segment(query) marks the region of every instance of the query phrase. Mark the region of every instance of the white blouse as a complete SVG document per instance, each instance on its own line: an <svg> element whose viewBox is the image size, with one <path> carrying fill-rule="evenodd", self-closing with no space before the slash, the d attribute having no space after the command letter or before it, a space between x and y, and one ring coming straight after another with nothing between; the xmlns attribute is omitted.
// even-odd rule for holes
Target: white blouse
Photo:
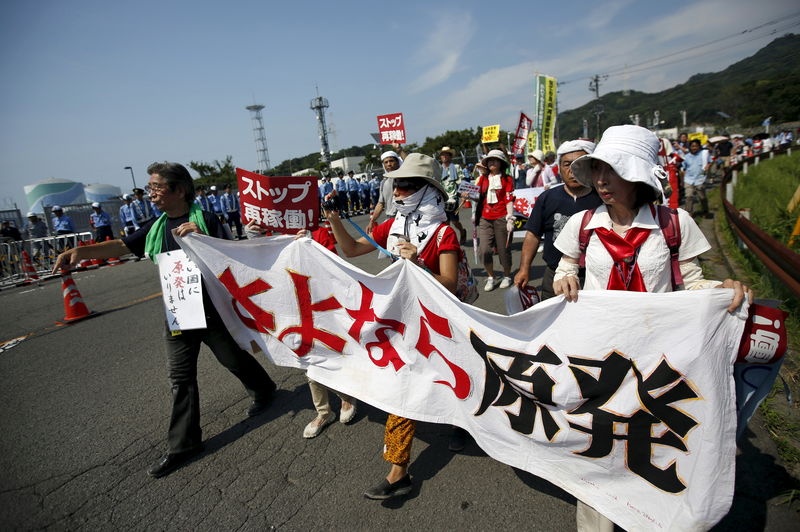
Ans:
<svg viewBox="0 0 800 532"><path fill-rule="evenodd" d="M670 254L665 240L649 206L646 205L640 208L631 226L652 229L651 233L641 247L637 260L644 282L648 292L672 292ZM592 232L586 251L586 276L583 290L606 290L613 265L611 257L596 234ZM710 249L710 245L690 215L682 209L677 209L681 235L681 242L678 255L679 261L689 260ZM554 243L555 247L566 256L577 260L580 256L579 241L580 226L585 210L571 216ZM585 228L593 229L601 227L612 230L612 223L605 205L600 205Z"/></svg>

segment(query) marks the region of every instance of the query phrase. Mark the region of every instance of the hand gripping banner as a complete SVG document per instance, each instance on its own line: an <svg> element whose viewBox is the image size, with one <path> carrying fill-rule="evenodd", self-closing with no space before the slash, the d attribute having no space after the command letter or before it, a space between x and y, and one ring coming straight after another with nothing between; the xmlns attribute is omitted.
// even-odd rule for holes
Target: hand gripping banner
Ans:
<svg viewBox="0 0 800 532"><path fill-rule="evenodd" d="M546 479L589 504L627 530L707 530L727 513L733 497L736 417L732 367L748 310L732 315L726 312L733 291L720 289L659 294L583 290L576 304L555 297L514 316L503 316L461 303L424 271L408 261L397 261L376 276L363 272L311 240L285 236L233 242L192 234L180 239L181 246L202 271L208 291L232 335L243 348L266 357L274 364L307 369L310 378L388 412L421 421L457 425L469 431L483 450L493 458Z"/></svg>

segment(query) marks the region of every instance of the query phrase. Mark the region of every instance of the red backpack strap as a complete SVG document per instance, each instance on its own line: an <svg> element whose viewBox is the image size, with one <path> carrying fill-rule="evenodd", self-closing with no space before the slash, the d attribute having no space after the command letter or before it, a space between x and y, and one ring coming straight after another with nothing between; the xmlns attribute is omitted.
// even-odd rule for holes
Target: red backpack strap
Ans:
<svg viewBox="0 0 800 532"><path fill-rule="evenodd" d="M586 227L594 214L595 209L589 209L584 212L579 229L579 249L580 253L579 260L579 266L583 269L585 266L585 261L586 251L593 229L587 229Z"/></svg>
<svg viewBox="0 0 800 532"><path fill-rule="evenodd" d="M671 259L672 281L672 286L673 290L677 290L679 286L683 284L682 276L680 272L679 255L679 250L681 243L681 238L680 225L677 210L669 208L663 205L655 206L651 205L651 211L657 209L658 213L657 220L669 250Z"/></svg>

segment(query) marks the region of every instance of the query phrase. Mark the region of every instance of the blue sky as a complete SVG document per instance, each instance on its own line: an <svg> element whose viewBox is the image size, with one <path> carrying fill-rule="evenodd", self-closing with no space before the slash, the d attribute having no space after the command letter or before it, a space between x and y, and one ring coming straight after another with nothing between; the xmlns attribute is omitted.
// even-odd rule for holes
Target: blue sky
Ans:
<svg viewBox="0 0 800 532"><path fill-rule="evenodd" d="M720 43L667 58L665 66L611 77L600 87L603 93L625 88L655 92L685 81L693 73L716 71L758 50L780 34L797 31L799 6L792 0L716 0L660 3L628 0L553 2L510 1L490 7L484 2L412 2L383 4L374 2L164 1L111 2L87 1L9 0L3 3L0 35L0 209L14 202L24 211L28 209L22 186L50 177L131 188L130 173L122 167L133 166L138 185L146 182L145 167L155 160L209 161L231 155L236 165L253 169L258 163L247 104L262 103L271 163L319 150L315 118L308 104L318 91L330 101L333 149L370 143L369 133L377 130L376 115L403 111L410 142L448 130L499 123L513 129L520 110L533 111L532 82L536 70L564 80L579 79L560 88L560 110L580 106L592 98L586 77L694 47L770 21L783 21Z"/></svg>

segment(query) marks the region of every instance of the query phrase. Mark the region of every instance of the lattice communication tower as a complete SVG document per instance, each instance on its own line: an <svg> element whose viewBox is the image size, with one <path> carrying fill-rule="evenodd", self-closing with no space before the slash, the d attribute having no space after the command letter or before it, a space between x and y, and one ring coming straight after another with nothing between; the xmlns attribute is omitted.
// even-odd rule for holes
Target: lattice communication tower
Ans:
<svg viewBox="0 0 800 532"><path fill-rule="evenodd" d="M271 168L265 135L265 131L261 111L266 106L255 104L246 107L251 113L251 118L253 125L254 136L257 149L257 155L259 163L258 173L264 173Z"/></svg>
<svg viewBox="0 0 800 532"><path fill-rule="evenodd" d="M321 144L321 162L326 163L330 163L330 149L328 137L328 132L325 117L325 108L329 108L329 103L327 99L318 95L317 97L311 100L310 107L315 112L318 123L319 136Z"/></svg>

